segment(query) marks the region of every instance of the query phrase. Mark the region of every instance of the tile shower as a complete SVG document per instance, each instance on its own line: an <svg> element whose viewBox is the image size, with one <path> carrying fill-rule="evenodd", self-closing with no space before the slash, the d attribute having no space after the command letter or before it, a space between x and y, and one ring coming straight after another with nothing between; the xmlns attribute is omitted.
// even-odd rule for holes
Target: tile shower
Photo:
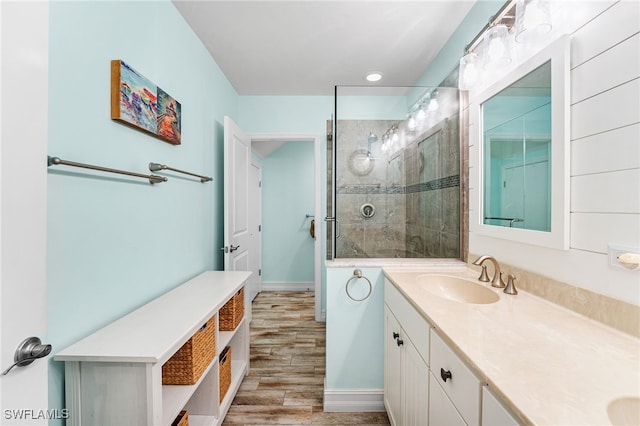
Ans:
<svg viewBox="0 0 640 426"><path fill-rule="evenodd" d="M460 240L461 189L460 168L460 121L458 90L438 88L437 93L439 108L416 122L415 115L408 112L395 119L340 119L339 114L335 126L335 161L333 174L335 179L335 216L337 220L337 236L335 240L335 258L460 258L461 245ZM395 137L395 144L390 144L391 137Z"/></svg>

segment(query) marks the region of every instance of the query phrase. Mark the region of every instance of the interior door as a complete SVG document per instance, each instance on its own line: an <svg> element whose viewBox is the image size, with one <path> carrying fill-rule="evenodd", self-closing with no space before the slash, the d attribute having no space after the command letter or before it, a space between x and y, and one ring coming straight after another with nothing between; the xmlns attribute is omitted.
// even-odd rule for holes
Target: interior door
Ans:
<svg viewBox="0 0 640 426"><path fill-rule="evenodd" d="M4 371L14 363L14 354L18 346L27 338L33 336L46 340L46 208L47 202L46 183L48 62L49 3L43 2L0 2L0 112L0 289L0 371ZM14 368L0 378L0 424L46 424L48 404L48 359L39 359L26 366ZM54 417L63 417L65 412L58 412Z"/></svg>
<svg viewBox="0 0 640 426"><path fill-rule="evenodd" d="M262 216L262 170L258 164L251 163L250 168L249 200L250 204L249 227L250 241L249 250L250 254L249 259L249 266L252 274L247 281L249 289L249 299L251 302L262 289L261 273L262 263L261 246L262 248L262 226L261 222Z"/></svg>
<svg viewBox="0 0 640 426"><path fill-rule="evenodd" d="M250 263L249 196L249 184L250 178L249 171L251 160L251 140L230 117L224 116L224 249L224 268L228 271L250 271Z"/></svg>

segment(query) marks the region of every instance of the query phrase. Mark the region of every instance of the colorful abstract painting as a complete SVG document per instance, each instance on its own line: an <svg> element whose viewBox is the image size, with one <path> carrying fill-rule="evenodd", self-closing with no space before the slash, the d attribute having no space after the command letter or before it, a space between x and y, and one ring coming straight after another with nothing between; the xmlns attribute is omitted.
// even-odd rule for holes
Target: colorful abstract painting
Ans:
<svg viewBox="0 0 640 426"><path fill-rule="evenodd" d="M181 130L180 126L181 120L181 104L178 102L160 88L158 88L157 107L157 130L158 136L168 140L172 143L176 144L180 144Z"/></svg>
<svg viewBox="0 0 640 426"><path fill-rule="evenodd" d="M120 122L151 134L163 140L176 145L181 144L181 104L122 60L112 60L111 65L111 118Z"/></svg>

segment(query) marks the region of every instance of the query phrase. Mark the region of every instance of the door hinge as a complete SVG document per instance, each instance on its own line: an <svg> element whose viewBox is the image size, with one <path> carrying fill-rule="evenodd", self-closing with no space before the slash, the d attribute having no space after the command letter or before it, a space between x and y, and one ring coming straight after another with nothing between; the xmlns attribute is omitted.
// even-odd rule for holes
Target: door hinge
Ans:
<svg viewBox="0 0 640 426"><path fill-rule="evenodd" d="M258 231L261 232L261 225L258 225Z"/></svg>
<svg viewBox="0 0 640 426"><path fill-rule="evenodd" d="M261 276L261 269L258 270L258 275Z"/></svg>
<svg viewBox="0 0 640 426"><path fill-rule="evenodd" d="M260 180L258 183L258 187L261 188L262 184L262 183Z"/></svg>

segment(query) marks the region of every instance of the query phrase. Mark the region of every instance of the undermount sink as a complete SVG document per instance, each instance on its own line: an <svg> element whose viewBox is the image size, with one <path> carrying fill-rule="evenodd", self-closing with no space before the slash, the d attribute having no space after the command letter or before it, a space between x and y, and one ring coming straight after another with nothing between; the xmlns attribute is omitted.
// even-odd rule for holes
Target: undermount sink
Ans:
<svg viewBox="0 0 640 426"><path fill-rule="evenodd" d="M425 274L416 277L416 281L419 287L431 293L436 296L458 302L473 304L490 304L499 301L499 296L489 288L485 287L470 280L454 276L433 274Z"/></svg>
<svg viewBox="0 0 640 426"><path fill-rule="evenodd" d="M608 405L607 412L610 420L614 426L629 425L640 425L640 398L636 397L625 397L623 398L619 398L613 401Z"/></svg>

